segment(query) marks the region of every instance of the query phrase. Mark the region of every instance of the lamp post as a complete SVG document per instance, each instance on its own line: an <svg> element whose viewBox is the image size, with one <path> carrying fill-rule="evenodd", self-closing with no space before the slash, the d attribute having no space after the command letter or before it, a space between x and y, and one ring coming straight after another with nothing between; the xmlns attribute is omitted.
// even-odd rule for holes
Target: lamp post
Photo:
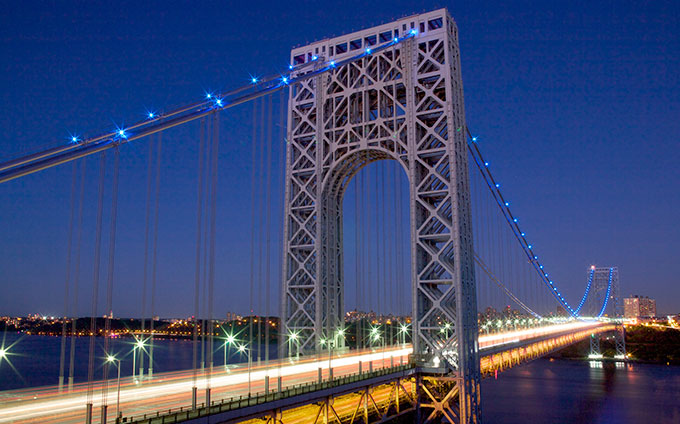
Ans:
<svg viewBox="0 0 680 424"><path fill-rule="evenodd" d="M228 369L227 364L227 348L229 348L234 344L236 340L233 334L228 334L225 341L224 346L224 365L225 369Z"/></svg>
<svg viewBox="0 0 680 424"><path fill-rule="evenodd" d="M240 345L238 348L239 353L246 353L248 358L248 392L249 398L251 395L251 373L252 359L250 351L250 349L247 349L245 345Z"/></svg>
<svg viewBox="0 0 680 424"><path fill-rule="evenodd" d="M399 332L401 333L402 337L402 347L406 344L405 339L406 341L406 336L408 332L408 325L404 324L401 324Z"/></svg>
<svg viewBox="0 0 680 424"><path fill-rule="evenodd" d="M118 423L120 414L119 412L120 402L120 389L121 361L113 356L108 354L107 358L107 362L113 363L117 363L117 391L116 414L116 423Z"/></svg>
<svg viewBox="0 0 680 424"><path fill-rule="evenodd" d="M299 349L298 340L298 336L297 332L291 332L288 336L288 345L289 357L293 356L292 355L292 344L295 343L296 347L296 359L299 359Z"/></svg>

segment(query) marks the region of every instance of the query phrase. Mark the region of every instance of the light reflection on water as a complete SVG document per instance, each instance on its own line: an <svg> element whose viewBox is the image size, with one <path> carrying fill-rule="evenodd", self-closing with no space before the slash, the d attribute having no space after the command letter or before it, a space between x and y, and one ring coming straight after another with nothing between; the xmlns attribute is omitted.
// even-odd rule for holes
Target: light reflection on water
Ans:
<svg viewBox="0 0 680 424"><path fill-rule="evenodd" d="M633 364L593 361L574 361L541 359L504 372L495 381L492 377L482 382L482 402L484 422L493 424L528 423L598 423L607 424L630 423L680 423L680 367L646 364Z"/></svg>

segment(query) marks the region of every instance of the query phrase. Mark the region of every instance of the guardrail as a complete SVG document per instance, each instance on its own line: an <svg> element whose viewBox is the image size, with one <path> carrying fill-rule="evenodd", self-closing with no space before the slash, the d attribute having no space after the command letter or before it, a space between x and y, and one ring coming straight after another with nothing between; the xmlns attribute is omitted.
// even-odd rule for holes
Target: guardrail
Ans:
<svg viewBox="0 0 680 424"><path fill-rule="evenodd" d="M359 381L382 376L414 368L414 365L407 364L382 368L378 370L368 372L356 373L319 382L312 382L291 386L280 391L258 392L251 396L242 396L222 399L218 401L212 401L208 407L203 402L200 407L193 409L189 406L176 409L170 409L165 412L157 411L156 415L130 416L116 419L116 423L155 424L176 423L252 406L260 405L265 403L288 398L317 391L341 386Z"/></svg>

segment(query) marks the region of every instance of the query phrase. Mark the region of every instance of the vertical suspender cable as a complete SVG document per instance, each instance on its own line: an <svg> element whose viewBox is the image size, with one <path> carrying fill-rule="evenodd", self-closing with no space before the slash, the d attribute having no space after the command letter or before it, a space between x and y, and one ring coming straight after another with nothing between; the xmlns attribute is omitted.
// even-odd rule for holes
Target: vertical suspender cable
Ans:
<svg viewBox="0 0 680 424"><path fill-rule="evenodd" d="M149 146L147 168L147 183L146 192L145 215L144 261L143 270L143 282L142 295L141 318L141 332L140 337L142 344L139 350L139 379L143 382L144 370L145 347L144 343L145 339L146 312L148 276L149 246L150 221L151 207L153 156L153 142L149 142Z"/></svg>
<svg viewBox="0 0 680 424"><path fill-rule="evenodd" d="M202 208L203 216L202 238L203 242L202 251L202 261L201 294L201 298L199 314L201 323L199 328L201 339L201 373L205 378L206 345L205 347L207 330L206 321L207 294L206 294L208 278L208 266L209 226L210 222L209 215L209 208L211 195L210 188L210 178L212 166L211 156L212 152L212 119L207 119L205 133L206 141L204 162L205 166L203 179L204 189L204 196Z"/></svg>
<svg viewBox="0 0 680 424"><path fill-rule="evenodd" d="M154 334L155 312L155 302L157 279L157 262L158 240L159 201L160 182L161 174L162 142L162 131L157 134L157 147L156 170L154 196L154 216L153 231L152 250L151 301L150 340L149 363L148 376L151 380L153 376L154 356L154 349L155 339Z"/></svg>
<svg viewBox="0 0 680 424"><path fill-rule="evenodd" d="M117 146L114 150L114 167L113 172L111 210L110 221L107 272L106 306L105 313L106 313L104 335L104 353L110 356L110 335L112 312L113 281L114 273L115 254L117 219L117 208L119 175L119 164L120 158L119 149ZM108 384L102 384L102 405L106 405L108 396ZM110 361L105 361L103 369L103 381L108 379Z"/></svg>
<svg viewBox="0 0 680 424"><path fill-rule="evenodd" d="M269 362L269 322L271 263L271 230L270 226L271 216L271 206L272 152L272 130L273 120L272 97L270 94L268 97L268 113L266 141L267 147L267 156L265 168L266 172L266 187L265 191L266 203L266 216L264 229L266 232L266 242L265 246L266 250L265 267L265 288L264 292L265 302L264 334L265 356L265 360L267 367Z"/></svg>
<svg viewBox="0 0 680 424"><path fill-rule="evenodd" d="M359 221L360 217L359 212L359 180L357 175L354 178L354 306L354 310L359 312L359 298L360 300L359 291L361 287L359 280L359 276L361 273L361 267L359 263L361 256L359 253L359 248L361 245L359 242ZM359 322L355 320L356 348L359 348Z"/></svg>
<svg viewBox="0 0 680 424"><path fill-rule="evenodd" d="M375 219L375 244L376 260L375 264L376 286L376 296L377 304L378 324L380 327L380 316L382 312L381 299L380 293L381 277L380 268L381 264L380 239L380 218L379 207L380 209L379 197L380 193L379 188L379 176L378 167L374 166L374 181L375 197L374 201L375 209L374 207Z"/></svg>
<svg viewBox="0 0 680 424"><path fill-rule="evenodd" d="M396 295L396 306L395 311L398 317L402 316L403 295L402 290L402 273L401 246L402 239L401 232L401 220L403 216L400 205L401 189L401 180L399 175L400 167L400 160L398 158L397 163L394 169L394 206L393 204L395 221L394 254L394 275ZM400 319L398 319L398 323L400 323Z"/></svg>
<svg viewBox="0 0 680 424"><path fill-rule="evenodd" d="M279 136L277 142L279 149L279 162L281 167L280 174L280 181L279 186L281 190L281 200L279 204L283 212L284 207L286 201L285 194L286 157L285 159L286 149L285 120L287 112L286 104L285 91L281 90L279 93L280 108L279 127ZM285 242L284 225L281 225L279 231L280 241L279 252L282 252L281 261L286 261L286 255L283 248ZM283 315L283 310L279 310L278 315L281 320L277 328L280 332L283 328L283 321L285 318ZM278 376L281 377L281 370L282 358L278 356ZM281 275L278 281L282 281L287 276ZM283 352L282 347L278 346L277 352ZM283 262L281 262L278 269L282 271ZM281 337L276 337L277 342L284 339ZM284 213L283 213L281 222L286 218Z"/></svg>
<svg viewBox="0 0 680 424"><path fill-rule="evenodd" d="M65 363L66 343L67 319L69 312L69 293L71 274L71 267L73 232L75 216L75 200L76 192L77 170L77 164L75 161L72 166L72 179L70 201L70 213L68 234L65 283L64 288L64 312L62 324L62 331L60 355L59 378L58 386L61 393L64 382Z"/></svg>
<svg viewBox="0 0 680 424"><path fill-rule="evenodd" d="M248 348L252 355L253 339L253 305L255 278L255 243L256 221L255 209L256 205L256 172L257 166L256 162L257 148L257 108L258 100L253 100L252 125L252 136L251 179L251 206L250 210L251 224L250 255L250 276L249 307L250 313L248 319Z"/></svg>
<svg viewBox="0 0 680 424"><path fill-rule="evenodd" d="M209 275L208 286L208 347L207 352L208 368L208 378L207 387L210 388L211 377L213 370L213 334L214 330L213 321L214 287L215 273L215 244L216 222L216 203L218 174L219 136L219 114L215 113L212 117L212 140L210 188L211 192L210 197L210 210L209 214L210 218ZM209 394L206 395L207 401L209 401Z"/></svg>
<svg viewBox="0 0 680 424"><path fill-rule="evenodd" d="M92 409L94 374L96 323L99 283L102 227L106 166L106 154L100 155L100 169L96 229L94 259L94 271L92 289L92 294L90 324L89 356L88 365L87 404L86 419L88 424L92 421Z"/></svg>
<svg viewBox="0 0 680 424"><path fill-rule="evenodd" d="M192 355L193 363L193 383L192 408L196 409L197 373L198 335L199 309L200 278L201 268L201 239L202 221L203 187L204 163L203 163L205 144L205 119L201 119L200 123L199 136L198 168L197 195L197 210L196 245L194 293L193 341L193 351Z"/></svg>
<svg viewBox="0 0 680 424"><path fill-rule="evenodd" d="M78 297L80 268L81 248L83 221L83 213L86 167L86 159L80 160L81 172L81 177L78 210L78 223L75 258L74 275L73 301L71 311L72 322L71 333L71 337L69 367L68 390L71 391L73 387L75 368L75 346L77 330L77 317Z"/></svg>
<svg viewBox="0 0 680 424"><path fill-rule="evenodd" d="M360 300L357 306L357 311L365 311L366 307L366 291L367 281L365 277L366 263L366 257L364 253L365 245L365 229L364 222L366 215L364 198L365 178L365 171L359 173L358 188L357 196L359 200L359 214L358 218L359 234L359 240L357 248L359 252L359 282ZM363 325L364 317L358 316L357 324L358 328L357 339L357 348L363 348Z"/></svg>
<svg viewBox="0 0 680 424"><path fill-rule="evenodd" d="M388 284L387 277L387 262L386 245L387 231L386 222L387 218L386 197L386 169L385 162L382 162L380 169L380 179L381 195L380 199L381 207L380 211L381 231L381 235L380 239L382 256L381 264L382 278L381 277L382 284L383 310L385 316L389 312L388 305L389 301L387 289ZM384 325L383 341L385 341L387 334L387 319L383 319L385 326Z"/></svg>

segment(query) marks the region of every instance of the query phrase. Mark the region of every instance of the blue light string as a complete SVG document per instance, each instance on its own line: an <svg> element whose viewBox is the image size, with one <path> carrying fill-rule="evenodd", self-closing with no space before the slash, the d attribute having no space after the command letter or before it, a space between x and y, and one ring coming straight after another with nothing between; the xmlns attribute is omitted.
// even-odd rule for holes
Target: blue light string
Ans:
<svg viewBox="0 0 680 424"><path fill-rule="evenodd" d="M608 301L610 295L612 282L613 268L610 268L609 270L608 283L606 295L603 305L597 317L598 318L599 318L604 314Z"/></svg>
<svg viewBox="0 0 680 424"><path fill-rule="evenodd" d="M468 148L487 185L503 214L512 231L532 265L557 301L568 310L573 317L578 317L577 312L569 305L546 272L543 271L544 267L538 260L538 256L534 254L533 247L526 239L525 233L521 231L517 220L513 215L509 207L510 203L505 200L500 189L500 184L496 183L489 169L489 162L485 161L477 144L477 137L472 137L468 128L466 128L467 134L472 142L468 142Z"/></svg>
<svg viewBox="0 0 680 424"><path fill-rule="evenodd" d="M578 316L579 312L584 304L589 293L591 286L594 274L595 267L591 267L591 269L586 289L584 294L576 310L575 311Z"/></svg>
<svg viewBox="0 0 680 424"><path fill-rule="evenodd" d="M203 99L164 114L147 111L146 119L126 127L118 128L114 131L86 139L71 135L67 145L34 154L35 159L26 160L22 159L0 163L0 183L50 167L96 153L118 145L136 140L166 129L192 121L208 115L215 111L239 105L282 89L291 84L300 82L320 75L336 68L379 52L418 35L417 30L413 30L403 36L395 38L389 42L339 61L331 60L319 68L305 73L298 73L312 64L318 63L318 59L298 66L289 65L291 73L259 78L254 75L250 77L250 84L222 94L207 93Z"/></svg>

